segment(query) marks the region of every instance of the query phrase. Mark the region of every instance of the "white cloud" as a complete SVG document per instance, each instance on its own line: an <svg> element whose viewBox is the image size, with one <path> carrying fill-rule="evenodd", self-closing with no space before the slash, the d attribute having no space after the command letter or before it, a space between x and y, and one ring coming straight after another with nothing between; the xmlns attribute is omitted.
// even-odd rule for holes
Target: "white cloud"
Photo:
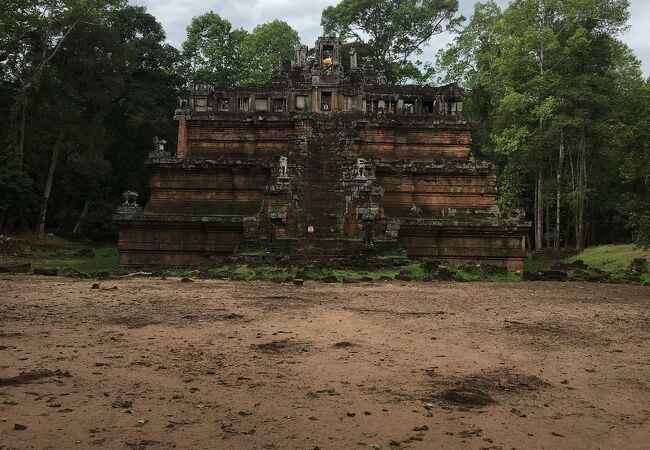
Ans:
<svg viewBox="0 0 650 450"><path fill-rule="evenodd" d="M304 44L311 45L321 33L320 20L321 12L325 7L338 3L339 0L163 0L131 0L132 4L142 5L161 22L165 29L170 43L179 47L185 38L186 29L193 17L212 10L230 21L234 27L252 30L256 25L277 19L284 20L297 30ZM647 30L650 19L650 0L631 0L631 11L630 29L621 37L634 51L643 64L644 74L650 74L650 34ZM452 38L448 35L442 35L437 37L425 51L424 58L433 59L438 49L444 47ZM471 14L475 0L460 0L460 12L468 18ZM496 0L502 6L506 6L508 0Z"/></svg>

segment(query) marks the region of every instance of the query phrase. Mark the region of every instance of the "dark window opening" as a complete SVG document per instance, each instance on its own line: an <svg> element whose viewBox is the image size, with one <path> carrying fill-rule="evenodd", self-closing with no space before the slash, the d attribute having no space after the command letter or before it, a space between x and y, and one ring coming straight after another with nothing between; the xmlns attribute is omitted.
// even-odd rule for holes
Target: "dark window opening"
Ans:
<svg viewBox="0 0 650 450"><path fill-rule="evenodd" d="M322 92L321 95L321 110L324 111L331 111L332 109L332 93L330 92Z"/></svg>
<svg viewBox="0 0 650 450"><path fill-rule="evenodd" d="M283 112L287 111L287 99L285 98L275 98L277 99L273 99L273 111L278 112Z"/></svg>
<svg viewBox="0 0 650 450"><path fill-rule="evenodd" d="M227 98L219 98L217 101L217 107L219 111L229 111L230 108L229 103L229 99Z"/></svg>
<svg viewBox="0 0 650 450"><path fill-rule="evenodd" d="M241 111L249 111L249 98L247 97L243 97L245 98L239 98L238 101L238 110Z"/></svg>
<svg viewBox="0 0 650 450"><path fill-rule="evenodd" d="M435 102L426 100L422 102L422 112L426 114L432 114L434 111L434 103Z"/></svg>

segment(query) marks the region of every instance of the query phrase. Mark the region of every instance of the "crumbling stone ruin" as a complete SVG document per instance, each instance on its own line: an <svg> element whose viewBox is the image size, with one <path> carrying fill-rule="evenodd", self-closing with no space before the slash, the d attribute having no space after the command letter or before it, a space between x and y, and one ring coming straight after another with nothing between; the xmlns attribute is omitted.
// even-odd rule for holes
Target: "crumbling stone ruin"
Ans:
<svg viewBox="0 0 650 450"><path fill-rule="evenodd" d="M382 254L403 251L411 258L430 257L455 263L474 262L505 265L512 270L522 269L525 252L525 238L530 226L517 214L502 215L496 205L496 166L471 157L469 125L462 115L462 90L455 84L440 87L387 84L382 71L359 65L354 49L344 56L340 42L335 36L319 37L313 50L303 46L297 51L296 61L282 61L279 69L265 85L223 89L203 83L192 83L189 96L174 113L179 125L177 154L172 157L164 148L164 141L157 141L148 161L151 197L143 210L136 203L132 192L118 212L120 263L125 266L158 265L193 265L253 249L321 254L326 259L367 252Z"/></svg>

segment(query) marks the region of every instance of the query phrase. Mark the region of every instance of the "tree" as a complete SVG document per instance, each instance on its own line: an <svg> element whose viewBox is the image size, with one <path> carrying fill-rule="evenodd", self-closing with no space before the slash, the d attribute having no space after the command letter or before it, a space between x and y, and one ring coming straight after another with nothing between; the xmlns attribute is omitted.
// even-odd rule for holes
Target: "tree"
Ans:
<svg viewBox="0 0 650 450"><path fill-rule="evenodd" d="M183 83L179 51L164 43L165 36L160 24L141 7L134 7L117 4L90 20L81 20L60 44L36 83L29 88L30 108L24 122L26 152L22 164L17 163L12 149L0 149L0 161L7 162L6 170L0 174L0 214L8 228L16 219L37 222L38 232L43 233L46 227L64 230L83 229L82 224L93 224L86 231L91 233L93 228L105 228L119 192L128 187L143 189L146 184L145 160L150 149L153 136L158 135L173 141L175 127L171 116L180 87ZM16 101L21 85L11 72L5 71L0 81L1 108ZM1 124L0 131L6 136L11 136L11 129ZM6 200L14 197L18 200L11 204Z"/></svg>
<svg viewBox="0 0 650 450"><path fill-rule="evenodd" d="M638 121L631 132L628 140L630 151L626 156L621 167L621 173L626 184L630 189L623 197L619 206L619 210L627 220L627 225L631 229L634 240L640 246L650 250L650 79L647 79L640 93L641 108L639 108Z"/></svg>
<svg viewBox="0 0 650 450"><path fill-rule="evenodd" d="M12 149L18 163L22 164L24 155L25 129L27 110L32 93L37 89L45 71L70 36L81 24L91 22L113 8L124 5L124 0L8 0L0 15L0 48L5 49L1 57L3 61L3 78L16 83L17 87L11 119L12 128L7 145Z"/></svg>
<svg viewBox="0 0 650 450"><path fill-rule="evenodd" d="M243 67L243 72L237 84L261 84L268 81L274 69L278 67L280 61L294 58L296 50L300 43L299 34L284 21L276 20L274 21L256 26L252 33L246 35L243 41L241 55Z"/></svg>
<svg viewBox="0 0 650 450"><path fill-rule="evenodd" d="M628 2L624 0L515 0L502 12L493 1L477 4L471 21L439 59L439 67L449 75L459 77L469 92L467 111L478 124L479 140L485 153L499 162L503 169L500 178L500 206L507 207L526 206L535 220L535 249L550 246L559 247L562 239L566 242L572 233L576 248L582 248L598 227L597 220L612 214L612 202L592 202L606 192L616 192L611 166L623 151L616 137L634 118L621 102L633 102L633 92L639 76L638 64L615 36L626 27ZM561 225L570 219L574 222L573 233ZM525 200L534 198L532 208Z"/></svg>
<svg viewBox="0 0 650 450"><path fill-rule="evenodd" d="M193 18L187 29L187 37L182 46L184 59L187 61L192 78L225 87L234 86L238 81L243 70L242 45L248 34L244 29L233 29L230 22L212 11Z"/></svg>
<svg viewBox="0 0 650 450"><path fill-rule="evenodd" d="M321 24L326 32L338 33L342 39L355 41L357 45L365 48L371 62L376 66L385 70L388 81L399 82L409 78L426 77L417 68L422 64L412 59L422 53L422 47L426 45L432 37L445 31L454 30L463 18L456 15L458 8L458 0L343 0L337 5L326 8L322 13Z"/></svg>

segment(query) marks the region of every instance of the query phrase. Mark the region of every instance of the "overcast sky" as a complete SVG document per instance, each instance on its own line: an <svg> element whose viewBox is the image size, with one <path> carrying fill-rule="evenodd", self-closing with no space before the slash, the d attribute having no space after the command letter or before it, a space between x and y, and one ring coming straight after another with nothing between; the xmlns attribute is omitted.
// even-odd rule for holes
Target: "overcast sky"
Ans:
<svg viewBox="0 0 650 450"><path fill-rule="evenodd" d="M338 3L338 0L130 0L131 3L146 6L149 13L155 16L164 26L170 43L179 47L185 37L186 29L193 17L211 10L228 19L237 28L241 27L251 31L258 24L278 19L284 20L299 32L302 42L311 46L321 33L320 18L322 10L327 6ZM643 69L646 76L650 74L650 12L650 0L630 0L631 6L630 30L621 37L634 51L643 64ZM446 35L434 37L423 59L433 59L438 49L444 47L453 37ZM468 18L471 14L475 0L460 0L460 13ZM501 6L505 6L509 0L496 0Z"/></svg>

